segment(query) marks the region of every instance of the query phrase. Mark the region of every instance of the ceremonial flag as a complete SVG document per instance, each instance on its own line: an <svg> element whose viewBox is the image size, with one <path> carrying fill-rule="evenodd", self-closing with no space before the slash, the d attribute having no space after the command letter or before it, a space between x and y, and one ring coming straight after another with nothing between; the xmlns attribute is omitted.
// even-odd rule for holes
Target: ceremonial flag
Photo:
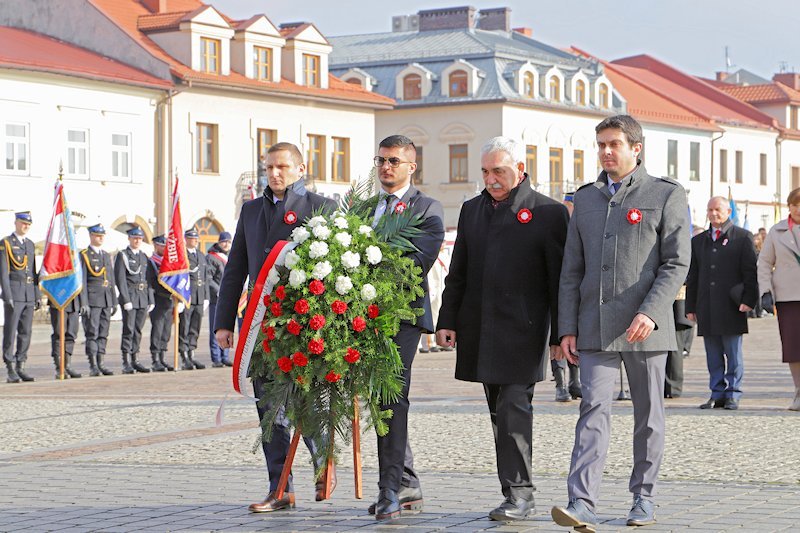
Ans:
<svg viewBox="0 0 800 533"><path fill-rule="evenodd" d="M55 188L55 195L53 211L46 239L42 267L40 271L40 287L50 300L52 306L58 309L62 309L79 294L83 287L82 269L79 261L71 215L64 193L62 181L57 181Z"/></svg>
<svg viewBox="0 0 800 533"><path fill-rule="evenodd" d="M158 276L160 284L176 297L188 308L190 305L190 285L189 274L190 268L186 248L181 218L180 203L178 188L178 179L176 175L173 193L173 207L167 241Z"/></svg>
<svg viewBox="0 0 800 533"><path fill-rule="evenodd" d="M729 206L731 210L730 218L735 226L740 226L738 215L738 211L737 209L736 202L733 200L730 187L728 189L729 194L728 195Z"/></svg>

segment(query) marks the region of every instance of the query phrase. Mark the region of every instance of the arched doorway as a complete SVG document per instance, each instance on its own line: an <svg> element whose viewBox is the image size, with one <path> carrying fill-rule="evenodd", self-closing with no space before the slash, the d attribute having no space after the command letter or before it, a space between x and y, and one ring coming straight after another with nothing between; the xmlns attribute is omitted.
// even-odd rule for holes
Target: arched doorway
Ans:
<svg viewBox="0 0 800 533"><path fill-rule="evenodd" d="M201 252L206 253L209 248L218 241L219 233L225 229L215 220L208 217L203 217L197 221L194 225L199 235L199 242L198 247Z"/></svg>
<svg viewBox="0 0 800 533"><path fill-rule="evenodd" d="M151 243L154 235L150 226L146 220L136 214L133 221L129 221L126 216L122 216L113 221L111 225L111 228L120 232L125 233L130 229L131 229L135 226L141 228L144 233L144 242Z"/></svg>

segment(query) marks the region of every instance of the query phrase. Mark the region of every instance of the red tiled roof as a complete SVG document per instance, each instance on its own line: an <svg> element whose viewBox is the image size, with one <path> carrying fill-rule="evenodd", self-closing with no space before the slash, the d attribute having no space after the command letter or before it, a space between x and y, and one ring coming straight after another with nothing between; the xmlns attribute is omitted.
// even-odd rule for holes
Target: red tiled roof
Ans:
<svg viewBox="0 0 800 533"><path fill-rule="evenodd" d="M138 29L144 32L149 31L169 29L178 27L181 21L191 11L183 11L185 12L162 13L140 16L138 19Z"/></svg>
<svg viewBox="0 0 800 533"><path fill-rule="evenodd" d="M740 100L751 103L792 103L796 104L800 103L800 92L779 82L773 82L768 84L752 85L744 86L729 84L722 84L717 86L728 94Z"/></svg>
<svg viewBox="0 0 800 533"><path fill-rule="evenodd" d="M160 79L135 68L88 50L63 42L52 37L21 29L0 26L0 42L5 43L0 49L0 66L9 68L47 72L103 81L133 85L157 89L167 89L173 86L171 82Z"/></svg>

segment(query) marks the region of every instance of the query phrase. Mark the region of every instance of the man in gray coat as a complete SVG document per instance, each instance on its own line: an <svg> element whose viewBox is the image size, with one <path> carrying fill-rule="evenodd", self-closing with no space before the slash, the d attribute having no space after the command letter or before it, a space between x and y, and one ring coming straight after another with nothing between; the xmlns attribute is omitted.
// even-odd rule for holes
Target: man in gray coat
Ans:
<svg viewBox="0 0 800 533"><path fill-rule="evenodd" d="M610 413L614 385L622 360L625 364L634 406L634 461L629 487L633 495L633 505L627 519L627 525L645 525L655 523L653 498L664 446L664 416L663 393L667 351L677 349L672 305L687 274L690 258L688 209L685 191L674 179L650 177L639 160L643 139L641 125L627 114L604 119L595 129L602 171L597 181L576 191L562 267L559 297L559 333L563 355L572 362L580 360L582 396L568 481L569 504L565 507L553 507L551 515L557 524L593 533L597 522L595 511L610 435Z"/></svg>

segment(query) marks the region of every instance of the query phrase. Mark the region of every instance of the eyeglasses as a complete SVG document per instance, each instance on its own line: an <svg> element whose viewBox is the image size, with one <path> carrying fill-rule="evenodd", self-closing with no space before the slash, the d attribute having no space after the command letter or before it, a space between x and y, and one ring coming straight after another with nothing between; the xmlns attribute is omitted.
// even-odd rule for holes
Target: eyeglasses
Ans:
<svg viewBox="0 0 800 533"><path fill-rule="evenodd" d="M380 156L375 156L373 162L375 167L380 168L384 165L384 163L388 161L389 165L393 168L397 168L400 164L407 163L412 163L409 161L404 161L396 157L385 158Z"/></svg>

